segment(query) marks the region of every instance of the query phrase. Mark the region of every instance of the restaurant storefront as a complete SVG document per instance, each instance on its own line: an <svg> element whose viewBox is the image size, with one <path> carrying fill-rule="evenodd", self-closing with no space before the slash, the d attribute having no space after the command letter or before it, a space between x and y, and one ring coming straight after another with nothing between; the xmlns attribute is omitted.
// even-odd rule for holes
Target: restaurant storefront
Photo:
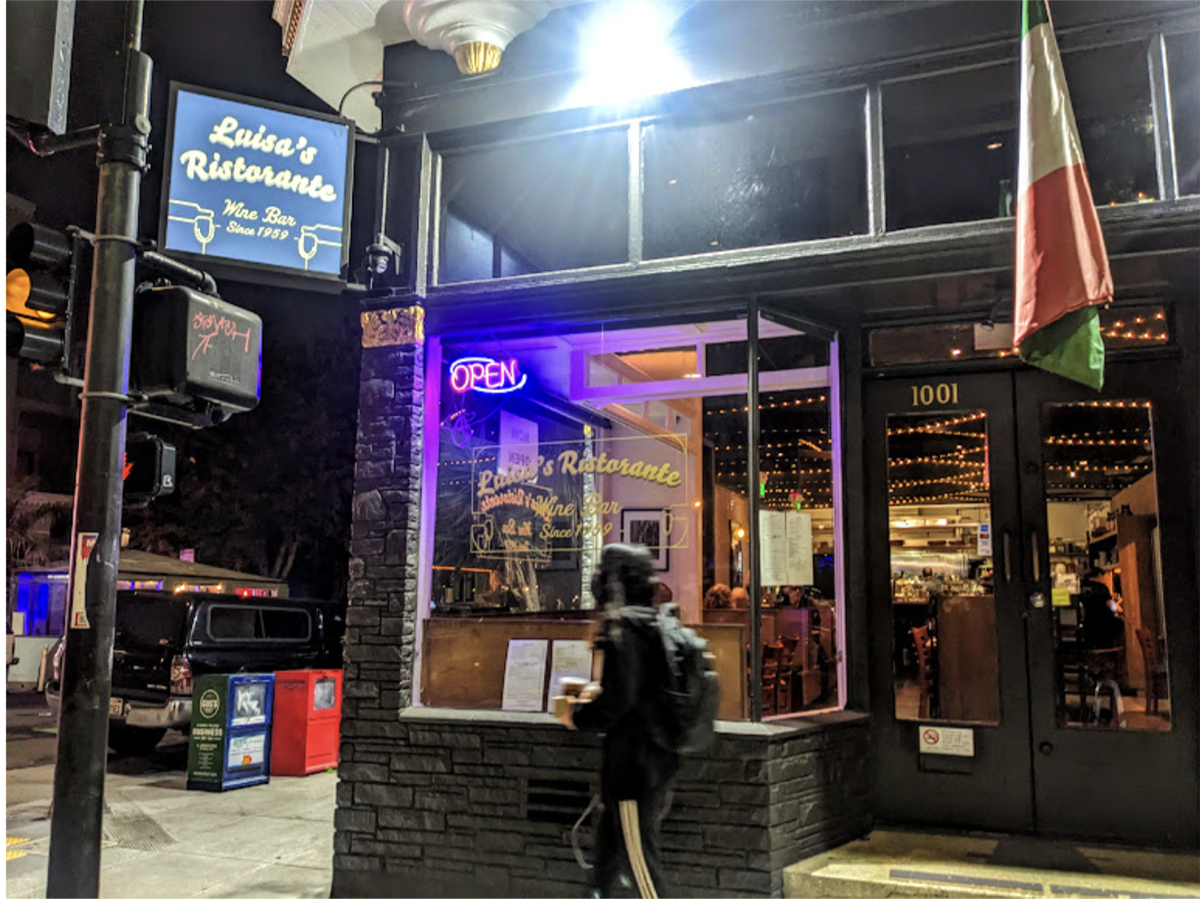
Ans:
<svg viewBox="0 0 1200 899"><path fill-rule="evenodd" d="M591 673L589 577L602 545L619 540L647 545L668 596L713 648L723 687L718 743L686 763L664 831L665 861L684 892L700 895L779 895L787 865L867 832L874 821L1185 846L1197 843L1197 426L1200 181L1200 18L1179 4L1112 5L1065 14L1056 22L1118 293L1101 318L1110 360L1100 394L1025 368L1010 350L1016 44L1008 5L948 4L937 9L891 5L820 10L770 3L737 19L745 33L721 48L703 42L737 4L701 5L682 21L690 40L709 51L694 86L622 108L566 102L563 75L537 71L538 28L509 51L520 82L502 76L386 94L383 125L404 130L387 142L381 231L408 248L402 286L365 298L334 895L569 895L586 882L568 836L593 793L599 742L561 728L546 711L558 677ZM388 51L387 80L431 85L442 63L413 45ZM824 51L798 63L788 42L817 32ZM902 37L924 36L915 56Z"/></svg>

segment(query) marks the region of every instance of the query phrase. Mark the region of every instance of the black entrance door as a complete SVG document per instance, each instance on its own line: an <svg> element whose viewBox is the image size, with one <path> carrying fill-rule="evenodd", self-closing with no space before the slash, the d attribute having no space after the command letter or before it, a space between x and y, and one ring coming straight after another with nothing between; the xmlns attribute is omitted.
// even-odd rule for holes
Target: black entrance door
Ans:
<svg viewBox="0 0 1200 899"><path fill-rule="evenodd" d="M1035 371L873 382L865 392L872 635L872 691L877 740L878 816L882 820L1000 831L1048 833L1182 845L1195 843L1197 830L1196 617L1195 524L1190 500L1189 435L1173 363L1111 365L1102 395Z"/></svg>

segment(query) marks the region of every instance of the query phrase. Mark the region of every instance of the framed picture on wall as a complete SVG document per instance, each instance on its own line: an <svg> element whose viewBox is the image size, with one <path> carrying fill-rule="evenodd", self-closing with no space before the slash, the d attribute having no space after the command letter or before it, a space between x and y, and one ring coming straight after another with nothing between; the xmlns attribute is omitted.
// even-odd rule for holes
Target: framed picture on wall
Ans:
<svg viewBox="0 0 1200 899"><path fill-rule="evenodd" d="M645 546L652 554L654 570L666 572L669 568L669 549L667 544L668 524L668 511L664 509L626 509L621 512L622 534L623 542Z"/></svg>

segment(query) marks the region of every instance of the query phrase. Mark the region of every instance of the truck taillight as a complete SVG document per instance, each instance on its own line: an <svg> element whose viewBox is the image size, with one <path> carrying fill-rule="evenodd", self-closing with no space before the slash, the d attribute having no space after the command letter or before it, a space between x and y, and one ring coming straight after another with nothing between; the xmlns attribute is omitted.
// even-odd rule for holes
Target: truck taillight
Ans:
<svg viewBox="0 0 1200 899"><path fill-rule="evenodd" d="M170 676L171 686L171 692L177 694L192 694L192 674L189 661L182 656L177 655L172 659Z"/></svg>

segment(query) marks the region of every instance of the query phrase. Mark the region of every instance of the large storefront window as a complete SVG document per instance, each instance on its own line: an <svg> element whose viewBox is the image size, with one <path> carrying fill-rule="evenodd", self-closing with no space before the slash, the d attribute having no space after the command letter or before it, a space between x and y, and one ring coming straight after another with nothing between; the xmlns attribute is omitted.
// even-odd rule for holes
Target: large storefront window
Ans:
<svg viewBox="0 0 1200 899"><path fill-rule="evenodd" d="M589 582L605 543L642 543L654 557L661 601L677 603L682 619L710 642L722 682L721 718L747 718L752 692L762 690L765 716L839 706L839 585L833 560L834 534L828 343L765 319L761 323L760 568L757 594L748 567L750 520L745 318L524 338L432 342L430 381L436 376L437 415L427 417L426 462L437 466L425 483L437 500L425 513L421 701L428 706L545 710L561 675L590 676L592 662L587 647L597 613ZM751 602L761 604L762 646L750 646ZM763 653L763 683L750 683L754 651Z"/></svg>

